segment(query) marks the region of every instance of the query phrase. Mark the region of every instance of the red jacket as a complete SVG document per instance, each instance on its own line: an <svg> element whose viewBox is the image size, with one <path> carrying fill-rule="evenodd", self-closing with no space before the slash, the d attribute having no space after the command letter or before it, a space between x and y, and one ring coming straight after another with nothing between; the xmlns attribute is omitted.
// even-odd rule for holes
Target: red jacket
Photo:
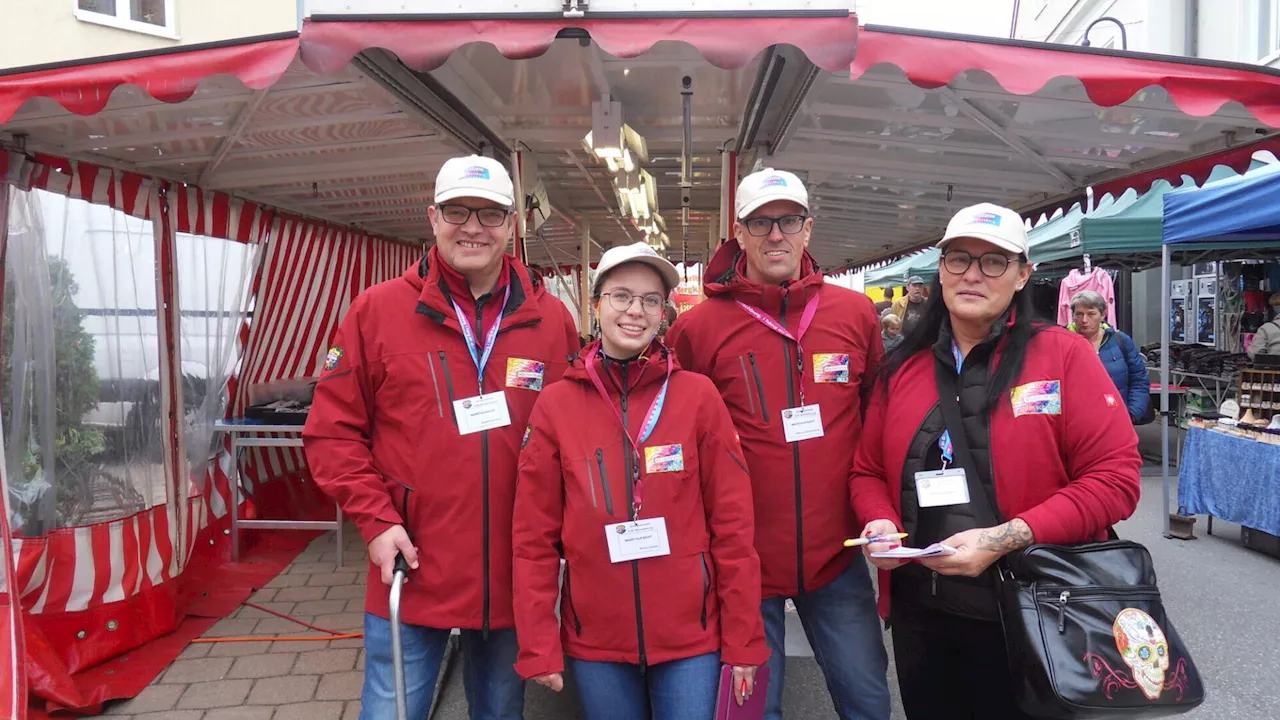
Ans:
<svg viewBox="0 0 1280 720"><path fill-rule="evenodd" d="M508 259L498 286L483 304L478 342L497 316L508 286L511 293L484 377L484 392L504 391L512 420L508 427L460 436L450 402L479 394L477 373L446 292L455 299L474 324L475 302L463 278L442 262L434 248L400 278L371 287L353 302L338 332L316 388L314 401L303 435L308 464L317 485L338 502L368 542L393 525L403 524L421 553L419 569L411 572L403 596L403 622L438 628L500 628L512 626L510 532L517 459L523 431L541 387L558 379L578 349L577 332L565 305L542 287L518 261ZM388 590L371 564L365 609L384 618L388 616Z"/></svg>
<svg viewBox="0 0 1280 720"><path fill-rule="evenodd" d="M1001 402L990 419L990 448L997 501L1005 519L1021 518L1030 526L1036 543L1055 544L1083 542L1103 537L1109 527L1133 514L1139 500L1141 459L1123 396L1119 395L1091 344L1082 337L1059 327L1044 329L1030 341L1022 371L1010 396L1026 385L1047 381L1060 381L1060 413L1020 412L1016 418L1012 402ZM877 519L890 519L901 527L900 509L903 465L918 429L938 402L933 350L925 349L912 356L888 382L887 396L878 386L869 406L863 444L858 449L850 480L852 503L861 524ZM888 617L890 573L880 572L880 613Z"/></svg>
<svg viewBox="0 0 1280 720"><path fill-rule="evenodd" d="M564 670L564 654L583 660L651 665L721 650L723 663L760 666L769 659L760 611L760 562L752 546L751 488L732 423L714 387L704 377L675 368L658 422L643 445L645 457L658 448L667 448L666 458L682 457L679 468L658 469L658 455L641 467L641 519L664 517L671 550L670 555L611 563L605 527L631 518L631 469L636 458L625 438L616 408L635 439L666 375L666 349L655 343L649 358L632 361L624 372L616 361L603 362L592 345L584 353L596 366L614 409L610 409L586 373L583 359L574 363L561 382L545 390L531 417L527 446L521 454L514 524L516 608L519 658L515 668L525 679ZM565 561L559 623L555 614L562 545ZM620 397L621 387L630 387L625 400Z"/></svg>
<svg viewBox="0 0 1280 720"><path fill-rule="evenodd" d="M739 432L752 479L756 518L756 546L761 558L764 597L791 596L823 587L842 572L853 555L841 543L857 534L854 517L848 506L848 473L861 432L863 403L884 352L874 305L867 296L827 283L806 253L802 278L788 287L759 285L748 280L736 240L721 247L705 273L706 300L680 316L667 338L684 367L709 376L719 390ZM741 308L736 300L754 306L777 320L785 306L785 327L796 330L807 301L815 294L821 295L814 321L802 340L805 403L820 405L825 436L793 443L785 442L781 413L799 404L800 372L796 359L796 344L766 327Z"/></svg>

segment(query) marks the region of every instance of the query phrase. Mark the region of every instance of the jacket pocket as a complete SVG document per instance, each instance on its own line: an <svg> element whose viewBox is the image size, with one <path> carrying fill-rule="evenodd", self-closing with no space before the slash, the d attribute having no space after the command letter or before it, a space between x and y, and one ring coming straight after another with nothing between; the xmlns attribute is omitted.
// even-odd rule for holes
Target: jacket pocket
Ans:
<svg viewBox="0 0 1280 720"><path fill-rule="evenodd" d="M608 480L606 464L602 447L595 450L595 460L598 471L599 480L601 487L606 511L608 515L613 516L613 504ZM588 459L588 471L590 474L590 462Z"/></svg>
<svg viewBox="0 0 1280 720"><path fill-rule="evenodd" d="M439 416L440 418L444 417L444 408L440 388L440 383L438 379L434 359L430 353L427 353L427 357L431 380Z"/></svg>
<svg viewBox="0 0 1280 720"><path fill-rule="evenodd" d="M750 366L759 403L761 419L765 424L769 424L769 418L762 380L757 361L753 351L749 351L747 355Z"/></svg>
<svg viewBox="0 0 1280 720"><path fill-rule="evenodd" d="M457 418L453 403L455 399L455 395L449 365L445 351L441 350L437 352L441 363L451 416L456 427L459 427Z"/></svg>
<svg viewBox="0 0 1280 720"><path fill-rule="evenodd" d="M702 592L701 617L701 626L703 630L707 630L708 612L708 604L711 587L711 580L710 573L705 552L699 553L701 564L703 589Z"/></svg>
<svg viewBox="0 0 1280 720"><path fill-rule="evenodd" d="M387 475L383 474L383 478L398 490L391 493L393 506L396 506L400 513L404 528L412 540L412 533L413 527L410 513L412 488L405 484ZM399 494L399 503L396 502L396 495Z"/></svg>
<svg viewBox="0 0 1280 720"><path fill-rule="evenodd" d="M580 618L574 606L571 585L571 576L570 567L566 561L564 575L563 590L565 601L565 607L572 618L572 627L576 635L581 636L582 630ZM563 620L569 622L568 617Z"/></svg>

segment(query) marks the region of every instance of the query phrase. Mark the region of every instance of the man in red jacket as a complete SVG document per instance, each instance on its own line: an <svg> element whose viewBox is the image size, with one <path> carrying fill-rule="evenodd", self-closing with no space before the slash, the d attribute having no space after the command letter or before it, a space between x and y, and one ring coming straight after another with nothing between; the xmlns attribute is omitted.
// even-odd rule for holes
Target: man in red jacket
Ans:
<svg viewBox="0 0 1280 720"><path fill-rule="evenodd" d="M513 184L504 167L492 159L473 156L446 161L437 178L434 205L427 210L437 244L400 278L371 287L352 303L325 361L303 437L309 467L317 484L339 503L368 543L370 562L365 621L366 666L361 718L381 720L395 715L388 600L395 556L402 552L412 568L402 595L403 645L410 717L426 717L450 629L463 629L464 677L473 719L513 720L523 716L523 683L512 668L517 656L512 600L512 514L517 458L527 420L542 387L559 379L579 348L574 321L563 303L545 291L538 276L504 251L513 233Z"/></svg>
<svg viewBox="0 0 1280 720"><path fill-rule="evenodd" d="M883 353L879 323L873 304L866 296L828 283L806 251L813 226L805 185L792 173L766 169L744 178L737 191L735 238L720 248L704 273L707 300L680 316L667 338L683 367L708 375L720 391L734 421L751 474L756 518L756 547L762 564L762 612L771 655L766 718L781 719L785 654L785 601L791 597L825 676L838 715L845 720L887 720L890 713L886 656L869 573L862 556L842 547L860 531L849 505L847 478L861 430L864 404Z"/></svg>

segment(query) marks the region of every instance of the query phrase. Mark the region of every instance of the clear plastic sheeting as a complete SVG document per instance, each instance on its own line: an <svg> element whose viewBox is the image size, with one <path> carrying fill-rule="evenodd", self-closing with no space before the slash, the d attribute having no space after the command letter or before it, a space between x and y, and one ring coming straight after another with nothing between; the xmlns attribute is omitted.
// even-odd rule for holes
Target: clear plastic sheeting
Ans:
<svg viewBox="0 0 1280 720"><path fill-rule="evenodd" d="M195 493L203 494L208 471L222 448L222 436L214 432L213 424L224 417L230 400L228 381L235 374L242 356L241 332L250 317L252 284L261 254L259 245L178 233L175 249L178 278L185 437L190 472Z"/></svg>
<svg viewBox="0 0 1280 720"><path fill-rule="evenodd" d="M9 222L3 347L3 410L11 528L15 535L34 537L60 527L86 525L125 517L167 500L161 453L160 412L154 240L150 223L109 208L39 190L13 193Z"/></svg>

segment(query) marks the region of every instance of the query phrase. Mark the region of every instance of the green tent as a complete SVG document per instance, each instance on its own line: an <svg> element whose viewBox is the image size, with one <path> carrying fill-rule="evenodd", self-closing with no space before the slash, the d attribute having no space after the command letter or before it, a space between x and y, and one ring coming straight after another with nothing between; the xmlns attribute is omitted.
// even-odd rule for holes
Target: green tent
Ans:
<svg viewBox="0 0 1280 720"><path fill-rule="evenodd" d="M901 258L883 267L867 271L864 277L864 286L869 287L889 287L904 286L911 276L918 275L927 281L937 275L940 252L937 248L929 248L918 253Z"/></svg>

